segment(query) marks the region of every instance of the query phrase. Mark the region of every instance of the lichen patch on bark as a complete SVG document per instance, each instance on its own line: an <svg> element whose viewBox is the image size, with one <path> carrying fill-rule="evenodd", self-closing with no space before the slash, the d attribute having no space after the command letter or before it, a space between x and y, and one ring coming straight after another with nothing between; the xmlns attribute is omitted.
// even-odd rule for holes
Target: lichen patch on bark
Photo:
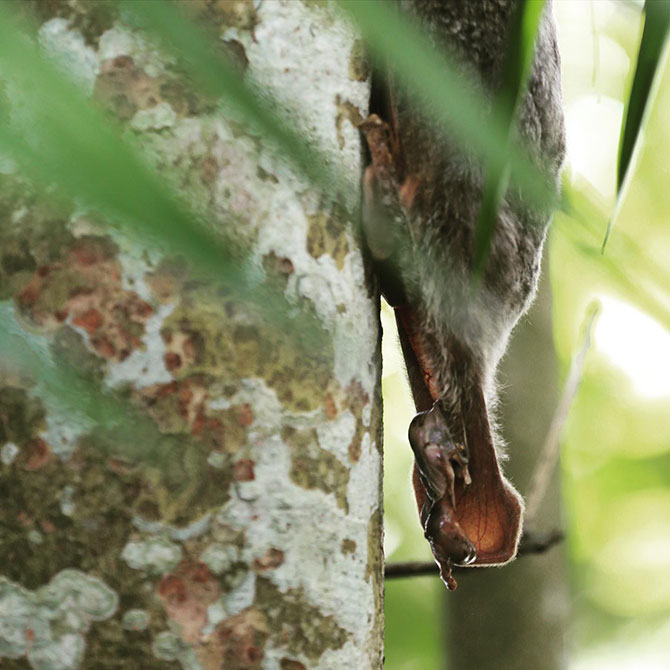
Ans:
<svg viewBox="0 0 670 670"><path fill-rule="evenodd" d="M328 254L334 258L338 269L342 270L345 258L350 248L347 236L342 234L342 228L332 215L326 215L323 211L313 215L308 215L307 249L311 256L316 259L324 254Z"/></svg>
<svg viewBox="0 0 670 670"><path fill-rule="evenodd" d="M369 639L367 651L372 665L377 657L379 648L382 644L383 630L384 604L383 572L378 567L384 565L383 542L383 512L380 506L372 512L369 522L367 539L368 543L366 577L372 580L374 599L374 609L372 615L376 623L374 629L377 634Z"/></svg>
<svg viewBox="0 0 670 670"><path fill-rule="evenodd" d="M233 616L218 624L210 641L196 652L204 670L217 670L222 667L232 670L262 670L264 665L265 645L269 635L268 623L265 615L261 610L254 608L249 608Z"/></svg>
<svg viewBox="0 0 670 670"><path fill-rule="evenodd" d="M256 9L258 3L253 0L181 0L182 4L187 11L200 20L203 24L208 23L213 25L218 29L220 36L229 29L252 31L258 20Z"/></svg>
<svg viewBox="0 0 670 670"><path fill-rule="evenodd" d="M12 659L26 658L31 667L39 670L56 667L66 670L76 670L80 665L84 656L87 633L92 622L108 620L118 608L118 595L98 578L73 569L68 569L55 574L49 582L32 591L4 577L0 577L0 628L3 633L0 643L0 657Z"/></svg>
<svg viewBox="0 0 670 670"><path fill-rule="evenodd" d="M291 654L317 661L327 648L337 649L342 646L349 637L347 631L340 627L333 615L324 615L320 609L313 605L302 589L290 589L283 593L269 580L259 577L257 581L257 603L267 617L271 631L281 631L282 640Z"/></svg>
<svg viewBox="0 0 670 670"><path fill-rule="evenodd" d="M316 409L323 401L328 385L332 363L332 353L327 346L319 351L299 349L291 335L281 332L255 309L243 303L232 293L226 291L216 284L193 280L186 274L171 271L175 263L165 262L158 267L148 281L164 299L178 295L179 302L164 322L161 333L166 347L166 364L177 379L197 375L223 379L262 378L277 394L283 405L289 410L306 412ZM233 388L229 385L222 392L229 394ZM309 316L309 308L305 303L304 308ZM225 320L221 318L222 311L226 316Z"/></svg>
<svg viewBox="0 0 670 670"><path fill-rule="evenodd" d="M292 451L290 476L292 481L305 488L317 488L327 493L333 494L338 505L346 512L347 508L346 490L349 479L349 469L333 455L319 446L316 429L298 431L290 427L283 427L282 432L282 439Z"/></svg>
<svg viewBox="0 0 670 670"><path fill-rule="evenodd" d="M351 79L362 82L366 82L369 78L370 72L370 66L364 43L361 39L356 39L353 43L350 54L349 67L349 74Z"/></svg>
<svg viewBox="0 0 670 670"><path fill-rule="evenodd" d="M83 334L89 346L101 357L109 361L117 362L125 360L133 350L141 347L146 322L153 312L152 306L138 296L135 292L124 289L121 282L121 268L116 256L118 249L107 237L84 236L72 239L70 245L63 250L61 259L39 266L17 296L17 306L21 315L42 332L53 332L61 325L67 323Z"/></svg>
<svg viewBox="0 0 670 670"><path fill-rule="evenodd" d="M105 60L101 63L100 71L95 82L94 95L101 104L112 112L121 120L131 120L139 110L144 110L155 107L164 100L161 91L161 80L157 77L152 77L136 65L132 57L127 55Z"/></svg>
<svg viewBox="0 0 670 670"><path fill-rule="evenodd" d="M358 106L347 100L342 100L339 95L336 99L337 107L337 114L335 120L339 145L343 148L345 144L344 125L346 121L353 128L358 128L360 124L365 120Z"/></svg>

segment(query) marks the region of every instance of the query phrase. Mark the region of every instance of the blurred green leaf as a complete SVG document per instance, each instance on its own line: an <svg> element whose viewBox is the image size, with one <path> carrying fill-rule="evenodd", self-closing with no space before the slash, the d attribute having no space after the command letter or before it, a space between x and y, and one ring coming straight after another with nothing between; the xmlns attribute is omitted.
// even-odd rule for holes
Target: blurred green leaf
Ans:
<svg viewBox="0 0 670 670"><path fill-rule="evenodd" d="M27 176L45 188L57 183L65 194L108 216L127 232L143 234L156 246L194 258L199 267L208 268L224 279L239 283L241 268L233 262L223 235L208 229L143 158L139 148L121 134L121 130L100 112L59 68L43 56L36 44L27 35L27 29L5 3L0 3L0 67L5 78L21 86L20 94L25 107L19 111L24 118L0 125L0 150L10 156Z"/></svg>
<svg viewBox="0 0 670 670"><path fill-rule="evenodd" d="M608 225L602 247L603 252L610 236L615 217L618 212L624 183L630 170L633 153L642 132L643 123L650 103L653 84L660 69L659 65L662 59L664 47L670 32L670 3L665 0L646 0L644 7L645 18L644 25L633 82L628 101L621 130L617 171L617 181L618 201Z"/></svg>
<svg viewBox="0 0 670 670"><path fill-rule="evenodd" d="M670 315L666 301L649 291L642 290L637 279L629 273L626 267L618 264L616 260L608 257L603 257L598 248L592 243L585 241L579 226L574 226L575 220L561 215L555 217L553 228L554 234L558 234L568 240L572 248L591 263L597 273L605 276L610 285L622 292L628 299L668 328L670 328Z"/></svg>
<svg viewBox="0 0 670 670"><path fill-rule="evenodd" d="M115 435L114 448L116 455L127 457L153 467L166 468L175 455L173 449L168 449L167 438L150 419L117 393L106 391L92 378L78 371L61 356L57 356L46 338L28 333L16 320L12 304L8 301L0 301L0 372L8 367L16 369L31 379L51 402L56 404L70 418L72 425L79 423L92 429L107 431Z"/></svg>
<svg viewBox="0 0 670 670"><path fill-rule="evenodd" d="M608 223L608 204L602 200L596 189L583 182L578 190L564 183L561 211L580 224L573 232L575 236L579 236L583 243L591 246L595 250L601 243L602 230ZM659 265L639 242L623 230L619 230L616 239L610 241L608 255L612 263L603 263L603 269L606 273L608 268L633 268L638 279L637 286L641 294L645 294L646 286L664 287L670 285L670 267ZM617 269L616 276L611 278L616 285L619 274Z"/></svg>
<svg viewBox="0 0 670 670"><path fill-rule="evenodd" d="M647 0L645 4L645 20L633 82L621 131L617 179L617 187L620 191L628 169L634 148L641 131L642 123L649 100L653 82L659 69L659 65L670 27L670 3L663 1L653 1Z"/></svg>
<svg viewBox="0 0 670 670"><path fill-rule="evenodd" d="M540 19L544 8L544 0L521 0L514 7L508 40L506 56L503 66L500 88L495 97L494 105L507 128L507 141L509 146L516 134L515 115L525 89L525 85L533 61L535 42ZM486 162L484 168L484 185L479 217L475 231L474 272L475 277L480 277L485 267L495 229L498 209L507 189L509 177L509 170L507 161L500 163L491 156Z"/></svg>
<svg viewBox="0 0 670 670"><path fill-rule="evenodd" d="M323 342L323 333L313 318L287 303L280 288L258 283L258 278L250 282L244 251L225 229L212 229L186 204L185 200L145 159L139 146L126 136L114 122L103 114L61 70L44 56L34 41L28 37L29 29L7 5L0 3L0 67L5 78L20 85L23 106L20 110L21 122L0 123L0 151L14 159L23 173L45 189L56 184L66 195L107 216L129 236L139 236L142 242L163 252L186 256L196 270L224 283L246 302L261 306L265 315L276 323L278 328L294 330L297 341L319 347Z"/></svg>

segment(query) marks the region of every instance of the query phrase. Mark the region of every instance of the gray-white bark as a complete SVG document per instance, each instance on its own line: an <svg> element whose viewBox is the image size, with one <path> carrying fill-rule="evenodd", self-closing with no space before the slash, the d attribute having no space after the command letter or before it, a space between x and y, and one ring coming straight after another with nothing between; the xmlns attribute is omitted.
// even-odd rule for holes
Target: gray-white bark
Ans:
<svg viewBox="0 0 670 670"><path fill-rule="evenodd" d="M0 550L0 653L4 665L39 669L112 668L378 669L382 655L381 452L377 299L369 287L355 226L361 165L359 137L353 120L366 114L368 87L355 34L327 5L292 1L215 3L208 9L223 38L245 52L246 77L274 93L283 111L338 167L350 186L346 201L331 204L237 119L230 122L216 109L194 106L173 65L120 22L81 21L94 5L74 0L52 9L58 16L44 16L39 38L50 54L73 67L80 80L138 137L153 161L215 227L233 224L251 250L247 263L255 282L280 285L291 309L313 312L326 335L324 350L298 349L293 332L279 332L261 311L235 299L214 280L201 278L190 260L170 257L132 242L91 212L61 201L56 212L14 174L1 174L0 246L8 259L0 273L2 314L35 345L61 351L76 368L88 370L102 386L140 409L152 429L133 445L66 409L34 380L0 367L0 487L4 517ZM157 465L143 462L144 451L160 454Z"/></svg>

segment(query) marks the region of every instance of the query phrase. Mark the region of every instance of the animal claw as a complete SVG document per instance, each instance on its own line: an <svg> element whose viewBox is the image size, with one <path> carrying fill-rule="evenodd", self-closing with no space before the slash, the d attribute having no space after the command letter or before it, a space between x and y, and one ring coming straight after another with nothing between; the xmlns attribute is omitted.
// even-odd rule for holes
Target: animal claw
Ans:
<svg viewBox="0 0 670 670"><path fill-rule="evenodd" d="M461 479L464 487L471 483L468 467L468 459L465 447L457 444L453 440L444 415L437 401L430 410L418 414L409 425L409 440L414 452L419 475L427 495L421 511L424 534L430 544L436 561L440 567L441 578L450 591L457 587L450 570L454 564L467 565L476 560L476 549L458 522L455 515L456 501L456 480Z"/></svg>

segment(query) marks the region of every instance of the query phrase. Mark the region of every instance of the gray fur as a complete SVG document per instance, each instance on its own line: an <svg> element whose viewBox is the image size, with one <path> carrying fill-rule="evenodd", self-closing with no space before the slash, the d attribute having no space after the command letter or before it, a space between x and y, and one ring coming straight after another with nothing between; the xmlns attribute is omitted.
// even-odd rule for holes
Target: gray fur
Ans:
<svg viewBox="0 0 670 670"><path fill-rule="evenodd" d="M489 405L495 402L494 375L514 325L532 301L538 281L542 251L549 216L524 205L519 198L507 198L500 210L486 270L478 292L472 292L473 239L482 191L481 168L422 117L410 97L395 89L393 99L402 149L408 169L405 176L419 175L422 187L412 208L411 229L414 246L404 263L403 277L410 303L416 307L447 414L457 416L464 391L476 382L482 384ZM514 0L403 0L403 7L417 14L434 43L458 60L464 77L486 93L489 100L498 83L504 57L507 28ZM539 170L549 179L557 180L566 149L562 109L559 56L554 22L549 2L541 21L527 93L518 115L518 130ZM449 343L455 338L469 350L469 361L455 360Z"/></svg>

